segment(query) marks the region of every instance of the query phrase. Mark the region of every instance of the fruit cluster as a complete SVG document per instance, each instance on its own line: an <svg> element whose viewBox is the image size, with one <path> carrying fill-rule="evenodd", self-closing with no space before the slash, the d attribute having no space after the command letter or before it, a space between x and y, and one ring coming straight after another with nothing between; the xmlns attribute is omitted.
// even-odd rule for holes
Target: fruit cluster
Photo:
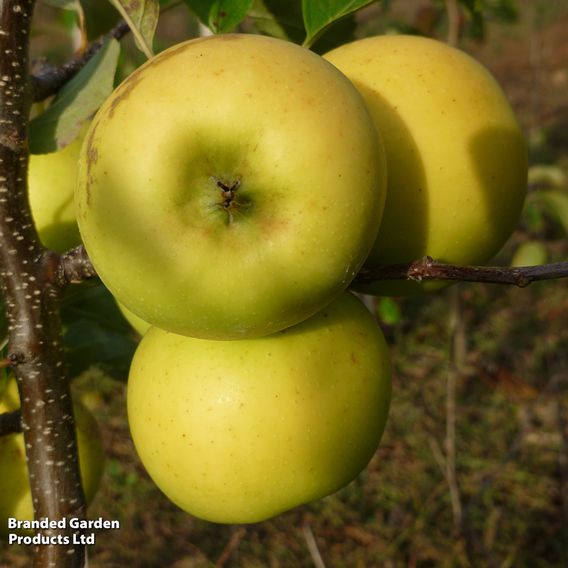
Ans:
<svg viewBox="0 0 568 568"><path fill-rule="evenodd" d="M75 205L82 241L100 277L128 315L144 327L144 336L134 357L128 383L128 420L139 456L157 485L181 508L210 521L235 523L259 521L337 490L359 474L375 451L385 427L391 388L387 347L375 320L348 290L360 268L409 262L426 255L455 264L484 264L499 250L516 226L526 191L526 149L519 126L498 84L480 64L462 52L434 40L405 36L376 37L344 45L322 57L289 42L255 35L230 34L184 42L158 55L128 77L99 110L86 135L80 155ZM435 288L441 284L378 282L357 290L373 294L409 294Z"/></svg>

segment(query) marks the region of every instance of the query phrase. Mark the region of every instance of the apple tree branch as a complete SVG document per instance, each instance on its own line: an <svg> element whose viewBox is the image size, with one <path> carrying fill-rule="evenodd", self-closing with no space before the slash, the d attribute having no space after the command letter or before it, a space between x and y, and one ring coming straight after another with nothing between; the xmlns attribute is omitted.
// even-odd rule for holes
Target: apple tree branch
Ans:
<svg viewBox="0 0 568 568"><path fill-rule="evenodd" d="M126 22L120 21L112 30L92 43L82 52L59 67L55 67L46 65L31 76L31 81L33 101L38 102L43 100L55 94L80 71L97 52L101 49L108 39L112 38L119 40L128 33L129 28Z"/></svg>
<svg viewBox="0 0 568 568"><path fill-rule="evenodd" d="M52 520L74 517L85 518L86 508L80 475L70 387L63 360L62 335L59 313L60 290L55 277L61 263L59 255L42 247L33 223L27 194L28 142L27 133L28 117L32 98L28 70L29 35L35 0L0 0L0 141L0 282L8 327L7 352L11 371L16 378L21 402L21 425L24 436L35 519L46 517ZM56 566L61 568L83 566L85 559L85 546L72 544L76 532L71 529L49 529L41 533L52 540L50 544L35 546L34 565L38 568ZM13 416L2 417L2 423L9 422ZM63 538L63 544L55 544Z"/></svg>
<svg viewBox="0 0 568 568"><path fill-rule="evenodd" d="M430 257L423 258L409 263L394 265L386 265L370 269L364 267L355 278L355 282L361 284L369 284L382 280L411 280L415 281L432 280L445 280L514 285L518 287L525 287L536 281L564 278L568 277L568 261L525 267L471 266L463 266L448 264L436 261Z"/></svg>

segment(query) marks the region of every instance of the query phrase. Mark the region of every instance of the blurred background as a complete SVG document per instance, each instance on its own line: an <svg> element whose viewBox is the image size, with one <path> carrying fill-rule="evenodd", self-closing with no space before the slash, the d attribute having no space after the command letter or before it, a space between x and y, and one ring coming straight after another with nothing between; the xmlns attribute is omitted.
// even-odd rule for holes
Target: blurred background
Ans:
<svg viewBox="0 0 568 568"><path fill-rule="evenodd" d="M89 313L77 329L77 307L70 301L76 322L66 330L74 349L75 391L98 417L108 459L102 486L90 510L90 516L120 520L121 530L98 533L96 546L88 550L91 567L131 566L190 568L210 567L340 567L353 568L415 566L568 567L568 288L564 280L536 283L527 288L462 283L427 297L376 300L372 303L390 344L394 369L394 391L390 417L382 443L367 469L354 482L336 494L263 523L247 526L221 526L194 519L171 504L151 482L136 456L126 424L124 392L128 358L137 339L100 288L86 287L83 298L93 298L99 328L87 332ZM337 26L323 42L342 42L346 32L357 37L385 33L415 33L451 41L480 59L499 80L519 117L530 147L529 194L519 228L493 263L527 265L568 259L568 0L492 0L478 1L392 0L373 4ZM75 12L39 3L35 16L32 55L36 62L62 63L119 19L108 1L81 0L86 18L86 35L80 33ZM161 18L155 45L157 51L199 33L198 23L182 3L173 1ZM29 566L30 549L0 543L0 566ZM118 75L123 77L145 60L127 37ZM252 31L256 22L246 20L241 28Z"/></svg>

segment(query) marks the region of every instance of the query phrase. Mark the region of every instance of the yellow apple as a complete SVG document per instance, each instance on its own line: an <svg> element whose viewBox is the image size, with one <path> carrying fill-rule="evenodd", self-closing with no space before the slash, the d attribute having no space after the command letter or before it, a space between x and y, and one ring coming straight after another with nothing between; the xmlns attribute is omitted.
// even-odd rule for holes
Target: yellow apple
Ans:
<svg viewBox="0 0 568 568"><path fill-rule="evenodd" d="M263 520L294 507L326 496L350 482L366 465L376 450L386 422L391 392L390 368L385 340L374 319L357 298L347 292L311 318L295 326L266 337L234 341L211 341L176 335L154 327L144 336L134 357L128 382L127 403L130 429L140 459L159 488L182 509L206 520L224 523L249 523Z"/></svg>
<svg viewBox="0 0 568 568"><path fill-rule="evenodd" d="M74 199L74 193L80 149L82 142L82 136L79 137L60 151L46 154L32 154L29 161L28 184L29 199L33 218L41 240L45 246L58 252L63 252L80 244L81 240L75 214Z"/></svg>
<svg viewBox="0 0 568 568"><path fill-rule="evenodd" d="M255 35L230 34L187 41L164 51L128 77L115 91L95 116L83 147L76 196L78 222L85 246L101 279L118 301L149 323L179 334L218 339L262 336L298 323L326 305L348 286L369 252L378 231L385 193L385 170L383 150L361 96L345 76L315 53L286 41Z"/></svg>
<svg viewBox="0 0 568 568"><path fill-rule="evenodd" d="M12 434L0 437L0 538L6 538L9 532L27 533L25 531L7 530L7 519L33 520L33 508L26 460L23 434ZM81 403L75 401L74 412L77 428L77 436L80 467L83 486L87 503L91 502L99 486L104 466L104 455L101 438L95 418ZM0 413L17 410L20 405L16 382L14 379L10 379L4 391L0 393Z"/></svg>
<svg viewBox="0 0 568 568"><path fill-rule="evenodd" d="M436 40L413 36L384 36L365 39L342 46L323 56L348 76L363 96L383 139L387 156L388 178L387 198L381 228L366 266L406 263L428 255L437 260L463 265L484 264L494 256L512 233L518 221L527 188L527 153L522 133L511 108L498 83L481 64L465 53ZM418 291L433 284L382 282L361 288L367 293L396 294Z"/></svg>

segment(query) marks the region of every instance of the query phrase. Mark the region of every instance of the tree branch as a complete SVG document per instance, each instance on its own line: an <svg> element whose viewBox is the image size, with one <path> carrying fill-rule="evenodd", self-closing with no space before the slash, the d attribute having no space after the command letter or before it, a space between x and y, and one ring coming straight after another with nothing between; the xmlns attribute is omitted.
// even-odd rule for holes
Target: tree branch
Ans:
<svg viewBox="0 0 568 568"><path fill-rule="evenodd" d="M79 246L63 254L61 260L56 276L56 281L60 288L63 288L70 284L80 283L80 282L97 277L97 273L93 266L83 245Z"/></svg>
<svg viewBox="0 0 568 568"><path fill-rule="evenodd" d="M79 471L77 447L69 382L64 371L61 327L58 308L60 289L53 283L60 257L41 246L31 215L27 193L28 144L27 128L31 97L28 75L28 55L30 26L35 0L0 0L0 281L8 326L8 356L12 362L12 371L17 381L21 403L21 421L25 442L31 491L35 517L56 520L64 518L84 518L86 509ZM36 545L33 565L37 568L57 566L62 568L84 566L85 546L72 543L74 538L81 531L69 529L49 529L42 532L42 536L69 539L69 543Z"/></svg>
<svg viewBox="0 0 568 568"><path fill-rule="evenodd" d="M39 102L55 94L84 67L89 60L101 49L107 40L113 38L119 40L128 33L129 28L125 21L120 21L113 29L90 45L85 51L59 67L46 65L37 73L31 76L33 98L34 102Z"/></svg>
<svg viewBox="0 0 568 568"><path fill-rule="evenodd" d="M531 282L568 277L568 262L562 262L526 267L467 266L458 266L435 261L430 257L425 257L419 260L405 264L382 266L372 269L364 268L356 277L354 282L360 284L368 284L382 280L412 280L416 281L429 280L445 280L478 282L514 285L520 287L527 287Z"/></svg>

